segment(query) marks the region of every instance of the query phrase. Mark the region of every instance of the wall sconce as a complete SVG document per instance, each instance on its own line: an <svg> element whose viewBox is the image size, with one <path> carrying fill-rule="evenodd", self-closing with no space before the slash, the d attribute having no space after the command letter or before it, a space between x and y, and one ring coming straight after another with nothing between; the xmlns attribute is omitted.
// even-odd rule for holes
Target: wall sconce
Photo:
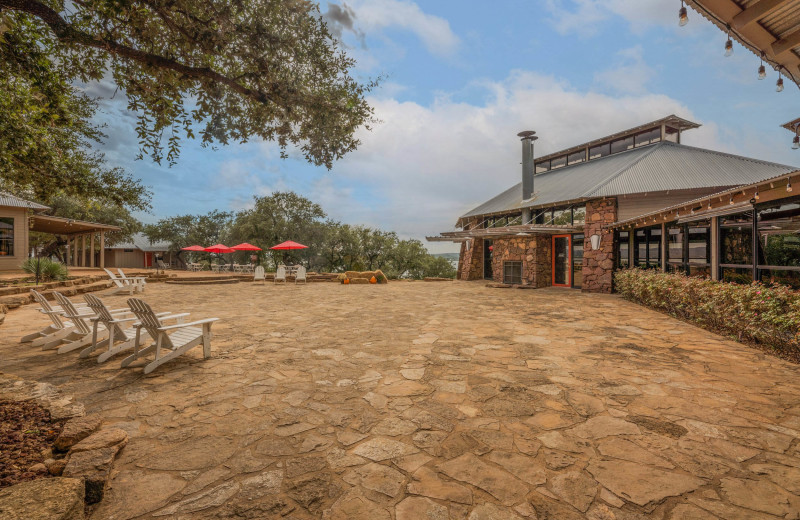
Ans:
<svg viewBox="0 0 800 520"><path fill-rule="evenodd" d="M593 250L598 250L600 246L601 239L601 235L595 234L590 237L590 241L592 249Z"/></svg>

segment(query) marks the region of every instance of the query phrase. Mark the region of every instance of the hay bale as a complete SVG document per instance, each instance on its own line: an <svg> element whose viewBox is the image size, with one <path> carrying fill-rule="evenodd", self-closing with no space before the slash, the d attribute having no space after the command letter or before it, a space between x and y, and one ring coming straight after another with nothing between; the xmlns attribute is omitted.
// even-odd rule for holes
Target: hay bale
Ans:
<svg viewBox="0 0 800 520"><path fill-rule="evenodd" d="M347 271L344 273L346 277L352 280L355 279L364 279L368 280L370 276L366 276L367 272L351 271Z"/></svg>
<svg viewBox="0 0 800 520"><path fill-rule="evenodd" d="M369 280L364 278L351 278L350 280L350 284L369 284Z"/></svg>

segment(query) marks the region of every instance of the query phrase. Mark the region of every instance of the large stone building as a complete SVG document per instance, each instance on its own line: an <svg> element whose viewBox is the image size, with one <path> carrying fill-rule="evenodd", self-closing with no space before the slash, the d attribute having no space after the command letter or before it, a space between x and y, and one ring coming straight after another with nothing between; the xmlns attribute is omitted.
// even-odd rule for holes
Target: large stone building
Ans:
<svg viewBox="0 0 800 520"><path fill-rule="evenodd" d="M522 181L461 216L456 224L459 231L445 232L428 240L462 242L457 275L460 280L486 279L501 283L538 287L559 286L594 292L611 292L613 269L634 265L731 280L764 279L800 282L800 205L792 197L791 179L800 180L800 172L794 167L683 145L680 141L681 133L700 126L675 115L534 159L531 133L522 133ZM780 242L780 251L767 258L763 253Z"/></svg>

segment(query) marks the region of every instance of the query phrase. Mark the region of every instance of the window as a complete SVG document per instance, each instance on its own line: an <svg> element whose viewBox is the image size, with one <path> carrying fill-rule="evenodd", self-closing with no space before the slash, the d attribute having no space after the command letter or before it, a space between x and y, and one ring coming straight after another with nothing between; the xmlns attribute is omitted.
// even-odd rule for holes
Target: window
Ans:
<svg viewBox="0 0 800 520"><path fill-rule="evenodd" d="M582 273L584 250L584 234L576 234L572 236L572 287L578 289L582 287Z"/></svg>
<svg viewBox="0 0 800 520"><path fill-rule="evenodd" d="M552 225L572 225L572 218L571 209L567 208L568 209L557 209L553 211L553 218Z"/></svg>
<svg viewBox="0 0 800 520"><path fill-rule="evenodd" d="M520 285L522 281L522 261L505 261L503 265L504 270L503 284L515 284Z"/></svg>
<svg viewBox="0 0 800 520"><path fill-rule="evenodd" d="M610 153L612 154L621 152L627 150L634 148L634 140L633 136L629 136L624 138L613 141L610 144Z"/></svg>
<svg viewBox="0 0 800 520"><path fill-rule="evenodd" d="M585 206L579 206L573 208L572 221L573 225L582 225L585 223L586 211Z"/></svg>
<svg viewBox="0 0 800 520"><path fill-rule="evenodd" d="M661 264L661 226L654 226L647 228L642 228L635 230L634 239L634 253L635 255L634 264L643 268L658 268Z"/></svg>
<svg viewBox="0 0 800 520"><path fill-rule="evenodd" d="M741 283L752 283L753 247L752 233L753 229L753 211L747 211L737 214L720 217L720 271L722 280Z"/></svg>
<svg viewBox="0 0 800 520"><path fill-rule="evenodd" d="M14 256L14 218L6 217L0 217L0 256Z"/></svg>
<svg viewBox="0 0 800 520"><path fill-rule="evenodd" d="M550 161L545 161L537 163L536 164L535 169L535 173L541 173L546 172L550 170Z"/></svg>
<svg viewBox="0 0 800 520"><path fill-rule="evenodd" d="M629 242L630 238L630 231L618 231L616 239L617 241L617 267L623 269L629 267L630 257L629 258L630 244Z"/></svg>
<svg viewBox="0 0 800 520"><path fill-rule="evenodd" d="M547 225L552 224L552 209L546 209L544 210L539 210L539 212L536 216L535 221L536 224L540 224Z"/></svg>
<svg viewBox="0 0 800 520"><path fill-rule="evenodd" d="M610 143L605 143L600 145L589 148L589 160L594 159L606 156L611 153L610 148Z"/></svg>
<svg viewBox="0 0 800 520"><path fill-rule="evenodd" d="M581 150L581 151L570 154L567 159L567 164L571 165L580 163L586 161L586 154L585 150Z"/></svg>
<svg viewBox="0 0 800 520"><path fill-rule="evenodd" d="M507 220L509 226L517 225L521 225L522 223L522 214L515 216L509 216Z"/></svg>
<svg viewBox="0 0 800 520"><path fill-rule="evenodd" d="M677 272L693 276L710 276L710 220L706 219L688 224L669 224L667 232L668 247L667 252L667 264L669 272Z"/></svg>
<svg viewBox="0 0 800 520"><path fill-rule="evenodd" d="M565 156L560 156L562 157L555 158L551 160L551 169L553 170L566 166L567 162L567 157Z"/></svg>
<svg viewBox="0 0 800 520"><path fill-rule="evenodd" d="M646 145L657 142L661 141L661 132L660 128L656 128L640 133L635 136L635 146L637 147Z"/></svg>
<svg viewBox="0 0 800 520"><path fill-rule="evenodd" d="M759 208L757 222L759 242L758 261L759 277L764 283L775 282L789 285L796 289L800 287L800 200L790 201Z"/></svg>

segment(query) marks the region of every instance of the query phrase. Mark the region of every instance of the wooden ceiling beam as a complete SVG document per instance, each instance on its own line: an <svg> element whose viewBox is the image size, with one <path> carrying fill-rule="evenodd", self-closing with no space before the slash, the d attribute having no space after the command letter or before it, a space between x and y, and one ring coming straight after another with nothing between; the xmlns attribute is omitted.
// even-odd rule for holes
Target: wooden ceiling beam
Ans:
<svg viewBox="0 0 800 520"><path fill-rule="evenodd" d="M796 30L777 41L772 44L771 46L773 54L777 57L784 53L789 52L796 46L800 45L800 29L796 29Z"/></svg>
<svg viewBox="0 0 800 520"><path fill-rule="evenodd" d="M742 29L748 25L757 21L765 16L789 3L792 0L761 0L734 16L731 24L734 29Z"/></svg>

